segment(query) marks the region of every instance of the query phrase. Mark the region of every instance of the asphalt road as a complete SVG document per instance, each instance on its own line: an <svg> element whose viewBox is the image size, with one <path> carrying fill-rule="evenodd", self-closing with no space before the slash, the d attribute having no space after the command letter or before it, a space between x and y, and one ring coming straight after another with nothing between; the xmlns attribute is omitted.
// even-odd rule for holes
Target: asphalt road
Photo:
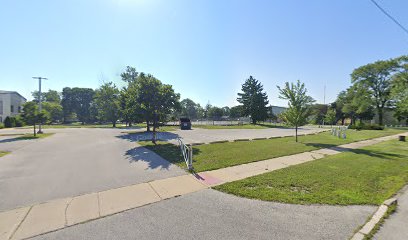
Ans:
<svg viewBox="0 0 408 240"><path fill-rule="evenodd" d="M177 138L182 137L185 143L207 143L217 141L221 141L225 140L229 141L239 139L269 138L271 137L294 136L295 134L295 130L291 128L278 128L256 129L206 129L194 128L191 130L180 130L169 132L162 132L158 133L157 137L161 140L169 141L173 143L177 143ZM305 127L299 128L298 135L309 134L324 131L328 129L312 127ZM142 130L140 134L135 134L131 137L135 140L151 139L151 133L143 133Z"/></svg>
<svg viewBox="0 0 408 240"><path fill-rule="evenodd" d="M374 239L383 240L383 239L392 240L408 240L408 187L405 191L398 199L398 204L397 211L387 219L378 232L374 237Z"/></svg>
<svg viewBox="0 0 408 240"><path fill-rule="evenodd" d="M125 186L148 181L186 174L183 170L133 142L123 136L120 129L47 129L46 132L57 132L51 137L36 140L6 141L0 139L0 150L12 150L10 154L0 158L0 211L33 204L53 199L73 196Z"/></svg>
<svg viewBox="0 0 408 240"><path fill-rule="evenodd" d="M185 174L183 170L172 164L150 151L137 145L138 135L123 134L128 130L121 129L99 128L62 128L60 129L45 129L46 132L53 132L57 134L47 138L34 140L12 140L17 136L0 136L0 151L12 151L0 159L0 211L42 202L53 199L73 196L125 186L133 184ZM175 143L178 136L182 136L187 143L196 142L207 142L221 140L294 135L294 129L274 128L268 129L223 129L217 130L197 129L189 131L179 131L160 133L159 137L164 136ZM2 129L0 134L31 133L32 129ZM300 130L300 134L321 131L322 129L315 128L305 129Z"/></svg>
<svg viewBox="0 0 408 240"><path fill-rule="evenodd" d="M349 238L357 227L365 222L368 216L377 209L372 206L309 206L293 205L259 201L240 198L209 189L138 208L104 218L70 227L34 238L35 240L60 239L139 239L228 239L234 240L239 239L279 239L286 240L295 239L312 240L320 239L343 240Z"/></svg>

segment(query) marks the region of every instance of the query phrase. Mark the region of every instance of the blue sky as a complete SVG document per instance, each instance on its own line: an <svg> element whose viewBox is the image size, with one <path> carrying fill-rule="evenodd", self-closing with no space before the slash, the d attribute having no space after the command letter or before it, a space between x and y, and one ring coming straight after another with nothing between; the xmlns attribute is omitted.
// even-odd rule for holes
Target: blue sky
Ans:
<svg viewBox="0 0 408 240"><path fill-rule="evenodd" d="M236 105L236 97L242 83L251 74L263 83L271 104L285 106L286 102L279 99L276 85L299 79L305 83L311 95L319 102L323 102L323 86L327 85L326 102L335 100L337 93L350 85L350 74L354 68L376 60L400 56L408 53L408 36L384 15L368 0L339 0L335 1L319 0L302 1L298 0L277 1L207 0L44 0L29 1L23 0L0 0L0 90L15 90L31 99L31 92L37 88L37 83L31 76L44 76L50 79L44 83L44 89L61 90L64 86L97 88L103 82L112 81L123 87L119 74L128 65L136 67L138 71L151 73L164 82L172 85L183 98L190 98L204 105L208 102L217 106ZM408 0L377 0L380 4L402 23L408 26Z"/></svg>

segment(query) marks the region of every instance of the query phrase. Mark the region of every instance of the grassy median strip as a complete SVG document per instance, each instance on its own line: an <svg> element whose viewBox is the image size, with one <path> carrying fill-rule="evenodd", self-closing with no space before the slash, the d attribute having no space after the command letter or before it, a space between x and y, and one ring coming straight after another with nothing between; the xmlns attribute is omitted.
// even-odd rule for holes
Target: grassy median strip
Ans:
<svg viewBox="0 0 408 240"><path fill-rule="evenodd" d="M26 140L37 139L49 137L50 136L55 134L53 133L44 133L42 134L36 134L36 136L33 135L35 134L25 134L19 137L15 138L15 140Z"/></svg>
<svg viewBox="0 0 408 240"><path fill-rule="evenodd" d="M264 174L225 184L215 187L215 189L228 193L248 198L296 204L328 204L339 205L370 204L379 205L394 194L408 182L408 143L393 140L328 157Z"/></svg>
<svg viewBox="0 0 408 240"><path fill-rule="evenodd" d="M404 130L388 129L386 130L365 130L361 131L349 130L347 139L340 139L327 132L299 137L299 142L296 143L294 137L277 138L264 140L231 142L210 144L201 145L193 147L193 164L195 171L199 172L217 169L252 162L314 150L322 148L335 146L352 142L389 135L400 133ZM158 154L169 161L183 167L185 166L178 146L165 142L160 142L156 145L146 141L147 142L138 142L142 145Z"/></svg>

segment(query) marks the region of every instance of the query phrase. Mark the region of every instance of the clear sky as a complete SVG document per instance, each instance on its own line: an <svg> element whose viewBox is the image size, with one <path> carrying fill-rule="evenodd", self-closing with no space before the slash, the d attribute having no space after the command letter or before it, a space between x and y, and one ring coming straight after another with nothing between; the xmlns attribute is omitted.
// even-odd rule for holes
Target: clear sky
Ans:
<svg viewBox="0 0 408 240"><path fill-rule="evenodd" d="M299 79L305 83L311 95L319 102L323 102L323 86L327 85L326 102L332 102L336 97L337 93L350 85L350 74L354 68L376 60L400 56L408 53L408 36L384 15L368 0L288 0L284 1L272 0L116 0L0 0L0 90L16 90L29 99L38 84L31 76L42 76L50 78L44 84L44 90L53 89L61 91L64 86L97 88L103 82L112 81L123 87L119 74L128 65L136 67L138 71L149 72L164 82L172 85L182 98L190 98L204 105L208 102L216 106L236 105L236 97L242 83L250 75L261 81L268 94L271 104L285 106L286 102L279 99L276 85ZM404 25L408 25L408 0L377 0L380 4Z"/></svg>

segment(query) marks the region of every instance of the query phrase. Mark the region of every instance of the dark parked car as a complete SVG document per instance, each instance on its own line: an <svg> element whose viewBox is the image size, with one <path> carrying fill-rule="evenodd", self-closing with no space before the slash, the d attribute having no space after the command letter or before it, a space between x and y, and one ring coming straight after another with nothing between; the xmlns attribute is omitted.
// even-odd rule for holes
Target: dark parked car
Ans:
<svg viewBox="0 0 408 240"><path fill-rule="evenodd" d="M191 122L189 118L180 118L179 122L180 124L180 129L183 130L191 130Z"/></svg>

